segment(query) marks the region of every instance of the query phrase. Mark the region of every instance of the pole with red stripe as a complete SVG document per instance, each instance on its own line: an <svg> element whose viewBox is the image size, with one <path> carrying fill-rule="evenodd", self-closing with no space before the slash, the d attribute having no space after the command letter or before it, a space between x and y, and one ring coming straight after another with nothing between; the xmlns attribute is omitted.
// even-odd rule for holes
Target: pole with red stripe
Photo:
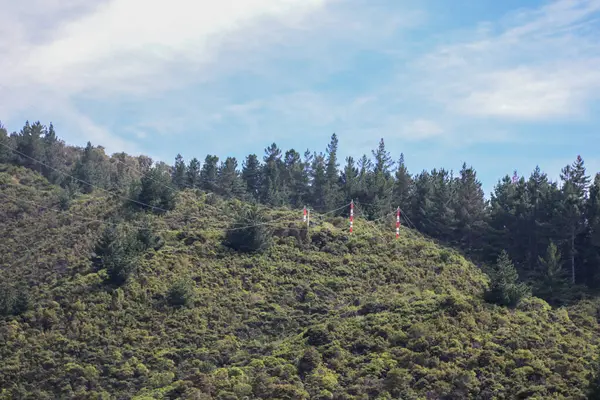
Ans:
<svg viewBox="0 0 600 400"><path fill-rule="evenodd" d="M400 232L400 209L399 206L397 210L396 227L396 238L399 238Z"/></svg>
<svg viewBox="0 0 600 400"><path fill-rule="evenodd" d="M353 231L354 213L354 206L353 199L350 204L350 233L354 232Z"/></svg>
<svg viewBox="0 0 600 400"><path fill-rule="evenodd" d="M307 221L307 210L306 206L304 206L303 213L303 222L306 223Z"/></svg>

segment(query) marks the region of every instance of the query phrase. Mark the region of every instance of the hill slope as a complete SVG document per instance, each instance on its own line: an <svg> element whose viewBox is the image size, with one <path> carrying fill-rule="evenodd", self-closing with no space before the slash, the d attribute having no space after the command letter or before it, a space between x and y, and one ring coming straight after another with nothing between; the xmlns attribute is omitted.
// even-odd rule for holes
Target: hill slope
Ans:
<svg viewBox="0 0 600 400"><path fill-rule="evenodd" d="M399 398L406 399L585 398L596 363L598 331L595 303L580 303L577 308L553 310L541 299L525 299L515 311L487 304L481 299L488 277L452 250L443 249L407 228L396 241L391 230L357 219L355 233L349 236L344 219L314 216L316 223L306 240L295 211L270 210L271 218L278 218L275 245L263 255L241 255L222 245L223 232L245 205L196 192L181 192L175 210L161 217L126 211L121 201L109 195L96 193L77 197L63 213L41 207L59 208L66 205L59 190L31 171L16 167L0 166L0 261L2 285L29 293L30 309L19 315L0 319L0 398L163 399L281 399L334 398L338 399ZM144 216L159 234L164 245L145 251L132 278L120 288L104 283L105 271L95 269L90 259L92 248L109 217L125 226L137 226ZM167 294L184 278L193 285L191 303L188 307L172 307Z"/></svg>

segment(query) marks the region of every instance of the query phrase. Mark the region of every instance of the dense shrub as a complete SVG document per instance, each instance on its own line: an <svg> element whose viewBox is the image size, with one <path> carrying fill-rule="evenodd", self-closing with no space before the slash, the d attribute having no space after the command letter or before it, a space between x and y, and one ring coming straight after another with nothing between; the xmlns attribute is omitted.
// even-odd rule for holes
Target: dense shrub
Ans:
<svg viewBox="0 0 600 400"><path fill-rule="evenodd" d="M186 278L181 278L174 282L169 289L166 297L168 302L171 306L178 307L183 307L192 306L194 299L194 282Z"/></svg>
<svg viewBox="0 0 600 400"><path fill-rule="evenodd" d="M227 233L225 244L226 245L240 252L244 252L248 253L255 252L259 253L268 249L272 243L272 239L271 228L267 225L269 224L265 216L256 206L252 206L241 213L240 217L237 220L230 228Z"/></svg>

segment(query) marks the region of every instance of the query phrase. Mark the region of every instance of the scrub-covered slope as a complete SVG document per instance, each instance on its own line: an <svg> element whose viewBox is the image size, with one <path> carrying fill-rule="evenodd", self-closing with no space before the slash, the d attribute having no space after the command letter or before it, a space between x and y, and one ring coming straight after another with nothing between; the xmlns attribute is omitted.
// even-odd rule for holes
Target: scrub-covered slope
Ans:
<svg viewBox="0 0 600 400"><path fill-rule="evenodd" d="M0 398L205 399L349 399L584 398L597 361L595 305L583 302L574 309L551 309L543 300L526 299L514 310L484 303L483 294L489 280L480 270L452 250L445 249L405 228L397 241L390 226L356 220L354 233L348 234L346 219L315 215L308 237L296 211L264 210L273 223L274 245L263 254L241 254L223 245L225 231L248 205L193 191L179 193L175 210L159 216L129 210L116 197L98 193L79 196L69 203L58 189L30 170L0 166L0 269L4 303L9 296L13 307L0 318ZM92 253L106 225L130 232L147 225L161 239L142 252L128 281L120 286L106 282L107 272L93 260Z"/></svg>

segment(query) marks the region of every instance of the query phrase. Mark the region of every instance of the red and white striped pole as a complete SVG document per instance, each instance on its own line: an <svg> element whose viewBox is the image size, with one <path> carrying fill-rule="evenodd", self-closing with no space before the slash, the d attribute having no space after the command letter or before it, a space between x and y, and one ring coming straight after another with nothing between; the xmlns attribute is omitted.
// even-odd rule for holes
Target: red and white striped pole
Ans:
<svg viewBox="0 0 600 400"><path fill-rule="evenodd" d="M303 213L303 222L306 223L307 221L307 210L306 206L304 206Z"/></svg>
<svg viewBox="0 0 600 400"><path fill-rule="evenodd" d="M354 206L353 199L350 204L350 233L354 232L353 231L354 212Z"/></svg>
<svg viewBox="0 0 600 400"><path fill-rule="evenodd" d="M397 210L396 227L396 238L399 238L400 232L400 209L399 206Z"/></svg>

